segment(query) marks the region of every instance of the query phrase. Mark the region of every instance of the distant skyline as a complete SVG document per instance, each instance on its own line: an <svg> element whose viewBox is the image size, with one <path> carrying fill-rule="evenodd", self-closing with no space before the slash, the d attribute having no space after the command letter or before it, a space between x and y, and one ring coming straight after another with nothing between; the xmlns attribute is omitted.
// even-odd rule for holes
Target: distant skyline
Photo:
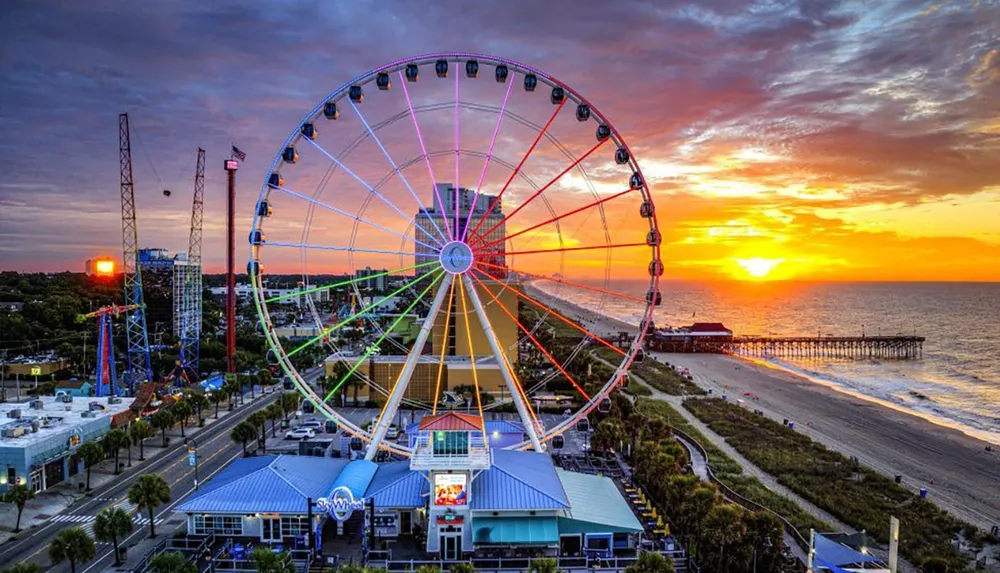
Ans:
<svg viewBox="0 0 1000 573"><path fill-rule="evenodd" d="M186 251L196 148L208 149L204 250L207 273L223 271L225 176L221 167L233 141L249 155L239 174L237 238L245 237L258 191L277 148L304 113L336 86L377 65L413 54L452 50L484 51L543 68L596 103L629 141L657 198L667 279L1000 280L1000 49L1000 5L985 2L704 0L700 1L437 3L367 2L178 2L7 2L0 26L0 148L9 162L0 183L0 270L82 272L85 260L104 255L121 258L116 114L130 112L140 241L143 246Z"/></svg>

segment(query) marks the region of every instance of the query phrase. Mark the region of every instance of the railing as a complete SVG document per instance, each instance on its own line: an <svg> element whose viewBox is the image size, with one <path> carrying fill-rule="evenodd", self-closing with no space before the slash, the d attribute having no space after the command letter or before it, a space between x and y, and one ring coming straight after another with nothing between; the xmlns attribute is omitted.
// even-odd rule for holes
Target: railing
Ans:
<svg viewBox="0 0 1000 573"><path fill-rule="evenodd" d="M490 461L489 450L485 441L481 436L470 436L466 453L456 453L435 451L433 438L428 434L423 434L415 437L414 451L411 457L411 469L484 469L489 467Z"/></svg>
<svg viewBox="0 0 1000 573"><path fill-rule="evenodd" d="M385 569L390 572L409 572L414 571L423 566L429 566L442 571L447 571L451 564L461 562L470 563L481 573L514 571L521 572L529 570L530 564L533 559L526 557L505 557L503 558L473 558L469 560L397 560L384 562ZM598 568L602 571L618 572L623 571L638 560L636 556L593 559L582 557L557 557L558 568L564 571L588 571L594 568ZM369 565L382 565L370 560Z"/></svg>

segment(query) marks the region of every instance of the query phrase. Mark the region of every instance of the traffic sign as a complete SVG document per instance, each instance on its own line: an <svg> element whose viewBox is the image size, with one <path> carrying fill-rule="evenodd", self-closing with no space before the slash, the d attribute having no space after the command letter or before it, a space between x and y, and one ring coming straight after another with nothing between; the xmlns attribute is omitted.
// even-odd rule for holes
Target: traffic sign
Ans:
<svg viewBox="0 0 1000 573"><path fill-rule="evenodd" d="M39 366L32 366L31 369L31 375L33 376L37 376L41 375L41 367Z"/></svg>

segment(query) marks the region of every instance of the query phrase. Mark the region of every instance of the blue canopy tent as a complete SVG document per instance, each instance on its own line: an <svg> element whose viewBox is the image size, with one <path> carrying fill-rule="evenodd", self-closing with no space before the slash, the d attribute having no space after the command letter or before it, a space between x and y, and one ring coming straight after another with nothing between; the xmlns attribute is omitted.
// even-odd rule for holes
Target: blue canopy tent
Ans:
<svg viewBox="0 0 1000 573"><path fill-rule="evenodd" d="M818 568L823 568L836 573L850 573L842 567L858 565L864 563L881 563L880 559L872 555L863 553L845 545L836 542L820 534L815 534L814 543L815 552L814 563Z"/></svg>

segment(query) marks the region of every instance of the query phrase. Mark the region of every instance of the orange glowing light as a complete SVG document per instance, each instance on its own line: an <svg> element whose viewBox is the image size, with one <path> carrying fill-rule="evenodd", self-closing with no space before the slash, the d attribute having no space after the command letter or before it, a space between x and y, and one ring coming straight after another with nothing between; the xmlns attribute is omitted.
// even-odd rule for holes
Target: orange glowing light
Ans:
<svg viewBox="0 0 1000 573"><path fill-rule="evenodd" d="M749 276L756 279L762 279L767 277L774 268L784 261L784 259L769 259L757 257L746 259L736 259L737 264L744 269Z"/></svg>
<svg viewBox="0 0 1000 573"><path fill-rule="evenodd" d="M114 274L115 268L115 262L111 259L100 259L95 261L94 268L96 274L104 276L109 276Z"/></svg>

